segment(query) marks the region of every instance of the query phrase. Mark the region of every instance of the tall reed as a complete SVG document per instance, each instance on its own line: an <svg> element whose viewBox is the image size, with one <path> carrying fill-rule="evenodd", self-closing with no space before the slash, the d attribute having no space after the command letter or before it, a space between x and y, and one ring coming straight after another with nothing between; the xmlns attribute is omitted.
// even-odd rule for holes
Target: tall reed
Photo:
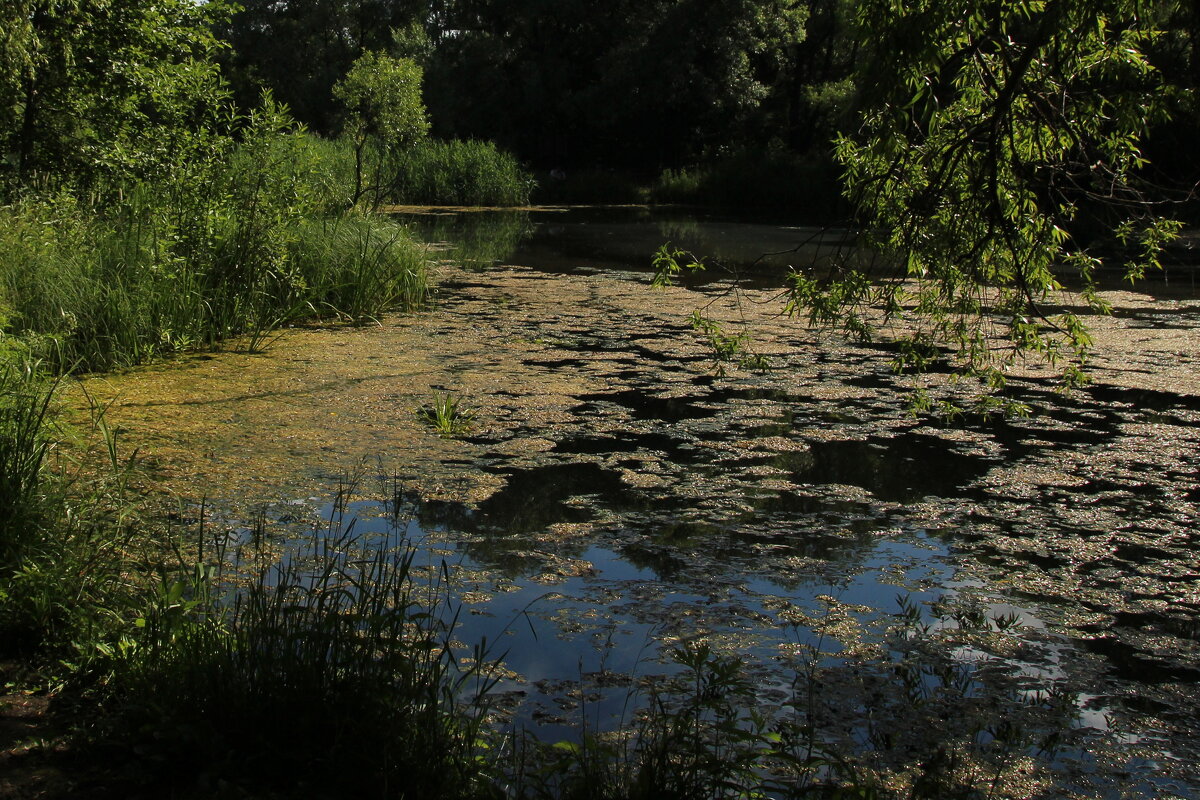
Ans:
<svg viewBox="0 0 1200 800"><path fill-rule="evenodd" d="M109 461L98 470L83 466L61 452L59 443L66 433L53 399L58 383L44 374L39 364L10 353L0 357L0 656L41 654L33 659L77 659L109 634L120 622L121 611L134 595L125 558L131 530L125 519L127 473L118 458L115 439L97 409L91 432L100 436Z"/></svg>
<svg viewBox="0 0 1200 800"><path fill-rule="evenodd" d="M280 132L268 125L221 160L182 167L170 186L131 185L110 193L120 199L107 206L89 205L65 196L28 200L0 209L0 323L58 370L111 368L139 363L176 350L214 346L234 336L249 335L252 340L279 325L310 316L361 318L392 308L412 309L421 303L425 290L424 251L397 224L355 213L323 214L337 201L316 185L302 162L313 154L309 137Z"/></svg>
<svg viewBox="0 0 1200 800"><path fill-rule="evenodd" d="M23 552L38 525L42 472L51 444L46 432L49 420L52 385L36 372L34 364L0 360L0 568L9 568L19 563Z"/></svg>
<svg viewBox="0 0 1200 800"><path fill-rule="evenodd" d="M317 531L309 546L290 553L271 567L251 570L249 586L234 587L213 567L200 567L188 578L167 581L140 625L140 633L116 660L104 743L127 742L149 755L150 773L162 791L186 790L217 775L231 791L263 795L465 798L495 795L477 757L483 744L484 694L491 684L482 671L487 660L479 651L469 667L460 667L453 641L454 621L444 585L418 576L412 549L388 551L354 536L352 524L342 531Z"/></svg>
<svg viewBox="0 0 1200 800"><path fill-rule="evenodd" d="M389 202L405 204L434 204L488 206L515 206L528 204L534 183L531 175L524 171L514 157L489 142L455 140L451 141L426 140L394 156L394 165L391 171L395 176L384 196Z"/></svg>

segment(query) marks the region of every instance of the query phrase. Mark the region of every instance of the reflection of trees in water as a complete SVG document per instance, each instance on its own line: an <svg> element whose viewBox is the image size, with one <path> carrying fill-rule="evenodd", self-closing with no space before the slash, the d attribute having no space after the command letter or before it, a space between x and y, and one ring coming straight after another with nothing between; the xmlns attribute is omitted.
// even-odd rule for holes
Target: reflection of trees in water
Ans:
<svg viewBox="0 0 1200 800"><path fill-rule="evenodd" d="M702 235L700 226L696 220L680 218L658 220L658 230L665 241L674 242L699 239Z"/></svg>
<svg viewBox="0 0 1200 800"><path fill-rule="evenodd" d="M532 233L533 227L528 212L519 210L497 210L482 212L435 214L402 214L397 216L412 228L419 238L427 242L449 242L453 244L452 258L470 269L481 269L510 258L521 243Z"/></svg>
<svg viewBox="0 0 1200 800"><path fill-rule="evenodd" d="M642 207L602 207L533 211L506 209L481 211L397 214L423 241L453 243L452 258L475 270L516 258L523 265L554 270L584 267L649 270L654 252L666 241L728 268L745 268L755 264L755 272L776 273L784 266L817 267L834 260L860 265L860 253L842 231L779 226L760 219L718 220L687 209L649 209ZM716 269L693 278L699 282L727 277L725 270Z"/></svg>
<svg viewBox="0 0 1200 800"><path fill-rule="evenodd" d="M591 463L571 463L551 465L508 473L506 485L475 508L452 502L421 502L416 507L417 519L423 527L477 535L460 544L460 549L482 566L494 568L511 577L527 574L531 570L540 571L536 560L528 555L531 548L545 553L550 544L538 540L536 536L555 524L588 522L596 518L596 505L626 507L642 502L621 480L620 474ZM556 556L577 557L587 548L587 542L580 540L573 543L556 542L552 548Z"/></svg>

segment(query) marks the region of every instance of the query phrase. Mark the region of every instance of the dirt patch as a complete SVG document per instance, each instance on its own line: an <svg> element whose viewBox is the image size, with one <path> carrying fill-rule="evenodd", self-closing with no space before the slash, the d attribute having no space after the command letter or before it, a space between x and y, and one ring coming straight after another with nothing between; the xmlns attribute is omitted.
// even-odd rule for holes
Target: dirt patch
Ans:
<svg viewBox="0 0 1200 800"><path fill-rule="evenodd" d="M67 752L61 729L49 715L50 699L47 695L15 692L0 695L0 798L15 800L67 796L72 784L63 762ZM0 676L7 673L0 664Z"/></svg>

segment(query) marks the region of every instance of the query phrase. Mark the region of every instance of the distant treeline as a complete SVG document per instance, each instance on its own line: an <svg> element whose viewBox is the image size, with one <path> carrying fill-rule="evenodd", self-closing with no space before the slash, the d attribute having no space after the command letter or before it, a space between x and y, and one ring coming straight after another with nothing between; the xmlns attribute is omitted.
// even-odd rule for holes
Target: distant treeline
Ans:
<svg viewBox="0 0 1200 800"><path fill-rule="evenodd" d="M873 11L857 0L559 0L335 0L309 1L246 0L218 33L231 46L220 56L239 102L252 105L265 85L313 130L330 135L340 128L339 110L328 91L363 49L378 49L413 58L426 68L424 95L436 137L491 140L537 169L616 169L656 176L663 170L691 167L748 151L772 150L829 162L833 136L854 129L858 111L876 99L876 88L897 78L899 64L875 63L896 48L862 32L857 15ZM1200 63L1194 43L1200 40L1200 10L1192 3L1154 2L1143 8L1163 32L1149 53L1171 95L1172 121L1156 120L1146 148L1165 176L1198 175L1196 148L1188 143L1198 121L1194 90L1200 83ZM896 34L913 38L912 53L924 46L917 8L917 28ZM976 12L975 4L961 3L963 19Z"/></svg>

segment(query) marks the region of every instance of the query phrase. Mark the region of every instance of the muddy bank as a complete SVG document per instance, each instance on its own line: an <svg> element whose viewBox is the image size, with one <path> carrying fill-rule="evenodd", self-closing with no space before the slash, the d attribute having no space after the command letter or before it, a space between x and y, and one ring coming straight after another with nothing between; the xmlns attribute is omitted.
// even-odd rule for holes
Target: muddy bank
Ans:
<svg viewBox="0 0 1200 800"><path fill-rule="evenodd" d="M693 638L715 630L734 649L778 650L785 604L830 593L840 602L887 610L900 590L926 598L948 592L995 609L1019 608L1041 677L1079 692L1084 734L1123 745L1113 764L1140 756L1160 760L1147 774L1195 774L1200 706L1200 566L1196 553L1200 419L1200 301L1114 293L1115 316L1096 321L1095 386L1064 398L1053 392L1053 375L1034 368L1014 381L1034 418L950 427L906 415L904 398L914 379L892 375L887 347L851 346L784 318L770 287L730 295L722 281L652 292L646 274L561 263L552 270L512 265L473 271L442 263L434 309L371 327L289 331L263 355L225 353L88 382L92 393L113 403L108 416L144 454L156 484L193 501L201 495L245 518L263 503L282 521L294 499L325 498L367 459L369 473L391 476L417 504L421 528L453 532L454 545L482 571L468 599L481 617L500 616L494 597L555 594L541 615L561 634L573 625L594 638L619 617L624 640ZM727 365L721 377L707 342L686 323L692 309L708 303L711 317L744 325L773 368L764 374ZM414 412L439 392L453 393L474 409L474 426L464 439L440 439ZM555 665L528 665L520 670L532 682L571 670L578 653L568 648ZM547 717L564 712L545 700ZM944 385L944 374L919 379Z"/></svg>

